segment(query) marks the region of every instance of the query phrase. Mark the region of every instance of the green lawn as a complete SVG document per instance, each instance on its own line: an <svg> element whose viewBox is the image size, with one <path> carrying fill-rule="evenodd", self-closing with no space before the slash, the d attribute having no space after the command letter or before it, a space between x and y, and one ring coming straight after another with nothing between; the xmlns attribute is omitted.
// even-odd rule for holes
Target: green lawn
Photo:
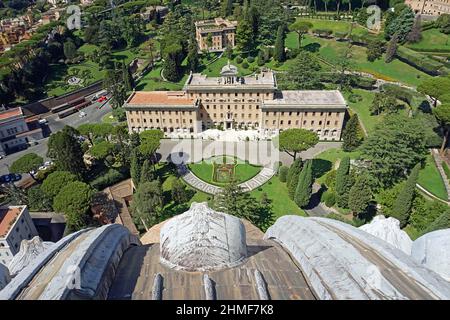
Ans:
<svg viewBox="0 0 450 320"><path fill-rule="evenodd" d="M346 100L348 103L351 110L357 114L360 121L369 134L372 132L376 125L383 119L383 115L371 115L369 109L372 103L375 93L370 91L359 89L353 89L353 94L359 95L363 100L356 102L352 102L348 99L351 93L344 93Z"/></svg>
<svg viewBox="0 0 450 320"><path fill-rule="evenodd" d="M105 123L109 123L114 124L118 122L116 118L112 116L112 112L107 113L104 117L103 115L102 122Z"/></svg>
<svg viewBox="0 0 450 320"><path fill-rule="evenodd" d="M419 174L418 183L428 191L434 195L444 200L447 200L447 194L444 183L437 168L433 159L432 154L428 155L426 160L426 164L424 168L420 170Z"/></svg>
<svg viewBox="0 0 450 320"><path fill-rule="evenodd" d="M260 199L262 194L266 193L268 197L272 202L272 208L275 220L284 215L294 215L307 216L307 214L301 209L289 198L287 188L285 183L280 182L277 176L275 176L259 188L249 193L258 200ZM163 164L158 164L158 176L160 176L163 182L162 186L164 192L170 192L172 181L177 178L168 169L167 165ZM211 202L212 196L197 190L192 189L188 185L187 189L192 191L193 195L188 204L189 206L193 202ZM171 203L167 206L170 207Z"/></svg>
<svg viewBox="0 0 450 320"><path fill-rule="evenodd" d="M286 184L281 182L277 176L275 176L266 183L261 187L261 192L258 187L258 189L252 191L251 194L254 197L259 200L262 194L266 193L269 199L272 200L272 207L274 215L275 220L280 217L284 215L294 215L307 216L307 214L300 208L289 198L287 189Z"/></svg>
<svg viewBox="0 0 450 320"><path fill-rule="evenodd" d="M346 152L341 149L333 148L325 151L319 154L314 158L317 159L321 159L329 161L334 164L338 159L341 159L346 156L350 157L350 159L357 159L360 155L360 151Z"/></svg>
<svg viewBox="0 0 450 320"><path fill-rule="evenodd" d="M157 90L161 91L162 90L176 91L182 89L187 79L188 75L186 73L180 81L176 82L163 81L160 75L162 67L160 63L156 63L154 68L143 77L138 83L136 87L136 91L152 91Z"/></svg>
<svg viewBox="0 0 450 320"><path fill-rule="evenodd" d="M215 185L222 185L224 184L213 180L213 163L203 161L199 163L190 164L189 167L192 172L198 177L202 180ZM261 171L261 166L255 166L248 164L240 163L235 166L235 177L238 183L246 181L250 179L256 175Z"/></svg>
<svg viewBox="0 0 450 320"><path fill-rule="evenodd" d="M45 87L47 91L48 96L61 95L66 93L88 85L93 83L104 78L106 72L104 70L100 70L100 68L98 64L91 61L86 61L81 63L73 65L64 65L60 64L50 65L50 72L48 78L46 79L46 83ZM71 75L76 73L74 72L78 72L77 76L84 80L81 86L72 86L68 85L67 80ZM83 73L87 74L87 77L82 75Z"/></svg>
<svg viewBox="0 0 450 320"><path fill-rule="evenodd" d="M334 148L325 151L319 154L315 157L313 161L313 171L315 172L316 182L320 184L324 183L325 177L326 172L333 170L331 169L336 169L336 161L341 159L346 156L350 157L350 159L356 159L360 156L360 151L346 152L341 149Z"/></svg>
<svg viewBox="0 0 450 320"><path fill-rule="evenodd" d="M313 29L328 29L334 32L349 32L351 28L351 22L347 21L321 20L321 19L299 18L297 20L307 21L313 24ZM369 31L358 24L353 22L352 34L361 35L368 34Z"/></svg>
<svg viewBox="0 0 450 320"><path fill-rule="evenodd" d="M407 44L407 47L418 50L423 51L425 50L430 52L435 50L442 51L448 51L450 54L450 36L440 32L438 29L430 29L422 32L422 37L421 41L417 43Z"/></svg>
<svg viewBox="0 0 450 320"><path fill-rule="evenodd" d="M412 67L407 64L395 59L390 63L385 63L383 58L372 62L367 61L366 48L354 45L351 48L352 59L351 57L351 68L357 71L369 73L378 78L390 81L398 81L412 86L416 86L422 81L430 76ZM347 50L348 46L348 42L342 42L331 39L326 39L320 38L310 35L306 35L301 46L318 53L318 56L327 62L335 65ZM287 48L298 48L297 34L292 32L287 35L286 44Z"/></svg>

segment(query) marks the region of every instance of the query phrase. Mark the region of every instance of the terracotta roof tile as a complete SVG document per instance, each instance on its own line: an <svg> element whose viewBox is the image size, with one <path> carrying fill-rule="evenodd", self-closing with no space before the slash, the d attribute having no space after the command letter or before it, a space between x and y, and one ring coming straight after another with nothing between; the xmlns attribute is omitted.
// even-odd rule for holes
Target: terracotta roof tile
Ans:
<svg viewBox="0 0 450 320"><path fill-rule="evenodd" d="M194 104L195 100L188 97L188 96L185 92L173 91L153 91L149 92L136 92L130 97L128 101L128 105L189 105Z"/></svg>
<svg viewBox="0 0 450 320"><path fill-rule="evenodd" d="M11 227L15 220L20 214L21 213L23 208L21 207L12 207L10 208L0 208L0 237L2 237L6 236Z"/></svg>
<svg viewBox="0 0 450 320"><path fill-rule="evenodd" d="M1 112L0 113L0 120L6 120L9 118L22 115L22 111L20 107L12 109L11 109Z"/></svg>

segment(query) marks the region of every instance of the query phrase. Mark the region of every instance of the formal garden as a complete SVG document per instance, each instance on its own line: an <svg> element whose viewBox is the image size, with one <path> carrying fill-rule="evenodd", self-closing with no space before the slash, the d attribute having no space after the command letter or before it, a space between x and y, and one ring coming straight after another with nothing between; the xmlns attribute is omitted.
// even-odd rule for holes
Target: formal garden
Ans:
<svg viewBox="0 0 450 320"><path fill-rule="evenodd" d="M198 177L205 182L220 186L222 186L234 180L237 183L241 183L251 179L261 171L261 166L252 165L245 161L235 157L225 156L217 156L204 160L199 163L188 164L189 169Z"/></svg>

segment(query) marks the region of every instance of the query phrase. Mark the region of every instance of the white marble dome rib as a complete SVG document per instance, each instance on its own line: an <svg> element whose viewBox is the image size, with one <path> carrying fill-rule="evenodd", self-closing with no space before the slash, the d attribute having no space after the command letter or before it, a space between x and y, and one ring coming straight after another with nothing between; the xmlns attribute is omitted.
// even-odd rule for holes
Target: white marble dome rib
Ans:
<svg viewBox="0 0 450 320"><path fill-rule="evenodd" d="M235 66L228 63L228 64L221 68L221 74L222 76L227 75L237 75L238 73L238 68Z"/></svg>
<svg viewBox="0 0 450 320"><path fill-rule="evenodd" d="M43 242L41 238L36 236L29 240L23 240L20 246L20 250L12 259L9 263L8 267L12 276L16 275L23 269L27 266L35 259L48 248L54 244L50 242Z"/></svg>
<svg viewBox="0 0 450 320"><path fill-rule="evenodd" d="M208 207L206 203L194 203L188 211L171 219L162 227L160 235L160 258L161 262L172 268L179 270L192 271L216 270L224 268L236 266L244 261L247 255L245 228L242 222L236 217L223 213L215 211Z"/></svg>
<svg viewBox="0 0 450 320"><path fill-rule="evenodd" d="M413 242L411 256L416 262L434 271L448 281L450 281L450 229L445 229L428 233L420 237Z"/></svg>
<svg viewBox="0 0 450 320"><path fill-rule="evenodd" d="M383 215L379 215L374 217L372 221L368 224L358 227L362 230L387 242L409 255L411 254L412 241L406 232L400 229L400 223L397 219L390 217L386 219Z"/></svg>

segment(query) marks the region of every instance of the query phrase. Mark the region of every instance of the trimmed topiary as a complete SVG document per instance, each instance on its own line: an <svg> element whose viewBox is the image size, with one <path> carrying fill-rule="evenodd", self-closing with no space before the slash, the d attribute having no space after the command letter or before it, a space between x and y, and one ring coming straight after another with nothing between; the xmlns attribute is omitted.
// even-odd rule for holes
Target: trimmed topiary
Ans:
<svg viewBox="0 0 450 320"><path fill-rule="evenodd" d="M287 180L287 176L289 169L287 166L281 166L279 170L279 178L281 182L285 183Z"/></svg>

